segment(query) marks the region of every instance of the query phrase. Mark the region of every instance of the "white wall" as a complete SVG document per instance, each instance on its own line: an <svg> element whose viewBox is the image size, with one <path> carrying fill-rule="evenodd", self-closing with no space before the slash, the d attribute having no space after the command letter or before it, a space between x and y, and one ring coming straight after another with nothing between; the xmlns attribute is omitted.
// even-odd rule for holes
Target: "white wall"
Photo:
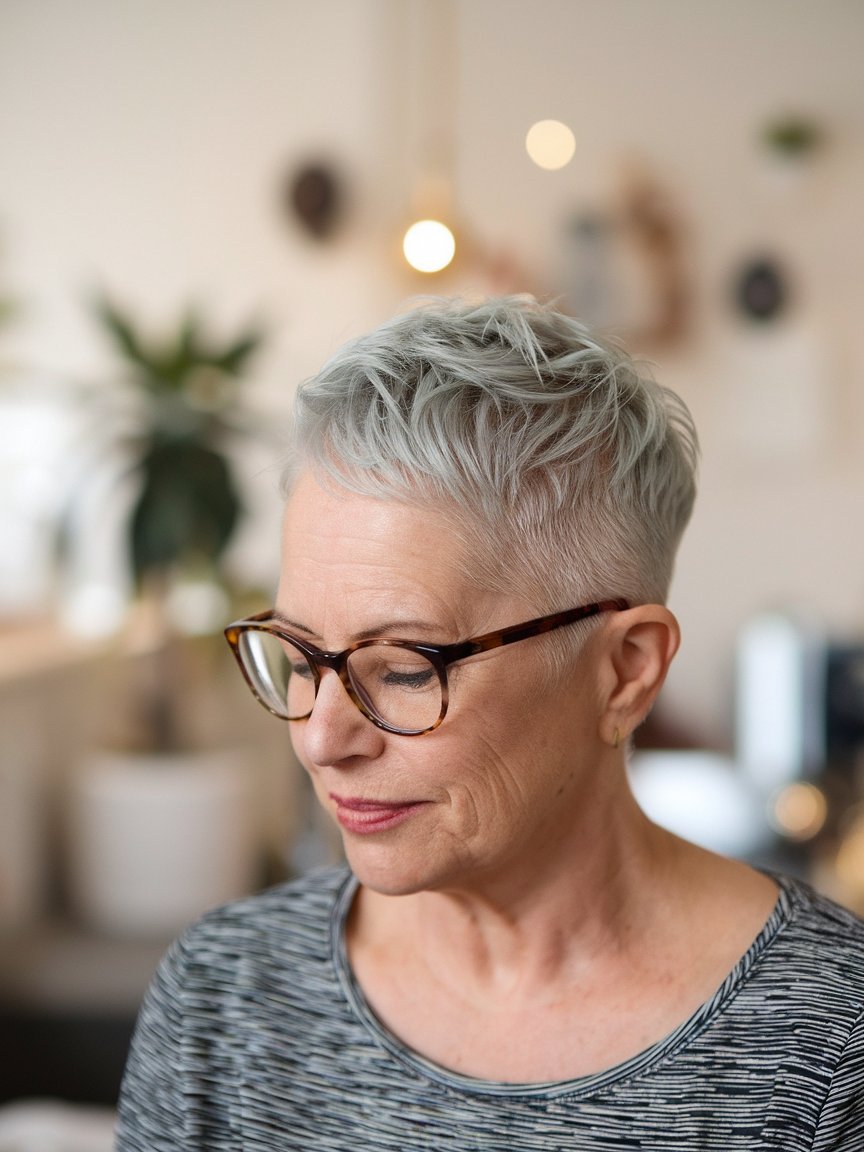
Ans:
<svg viewBox="0 0 864 1152"><path fill-rule="evenodd" d="M681 391L694 410L705 445L701 501L682 554L672 600L685 629L685 644L669 686L667 706L706 740L729 740L731 732L731 664L735 633L749 614L775 604L807 612L836 632L864 633L864 355L857 335L864 309L864 115L860 63L864 40L864 8L855 0L524 0L457 0L456 69L440 64L447 87L431 110L432 121L443 124L449 98L456 97L455 182L459 214L475 244L524 264L531 282L545 287L559 256L564 223L578 209L604 206L617 194L622 163L636 153L669 188L687 224L695 307L694 328L681 348L656 355L658 377ZM0 0L0 286L22 298L27 310L0 339L0 359L42 367L53 378L101 373L108 364L83 302L94 283L109 287L154 321L169 320L189 298L200 299L228 327L257 310L269 316L275 333L256 393L260 404L280 409L292 386L344 338L384 317L407 295L426 288L399 269L395 237L411 192L413 72L404 56L411 5L397 0ZM294 160L329 156L346 175L352 210L338 242L320 249L291 228L278 211L278 181ZM742 258L762 248L778 253L793 274L795 303L785 324L757 335L739 323L728 306L729 279ZM803 112L824 127L829 139L806 178L782 192L756 139L764 122L788 110ZM570 122L578 138L577 159L560 173L542 173L525 158L522 140L531 121L552 115ZM254 479L265 511L243 541L266 571L276 552L268 476ZM490 278L470 265L442 287L488 286Z"/></svg>

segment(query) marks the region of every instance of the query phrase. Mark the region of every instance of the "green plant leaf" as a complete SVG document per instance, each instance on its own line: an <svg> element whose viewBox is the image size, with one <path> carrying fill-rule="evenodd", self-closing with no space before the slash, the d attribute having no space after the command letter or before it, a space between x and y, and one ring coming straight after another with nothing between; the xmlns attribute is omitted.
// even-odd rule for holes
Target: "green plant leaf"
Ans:
<svg viewBox="0 0 864 1152"><path fill-rule="evenodd" d="M214 566L228 543L241 513L241 501L229 465L221 453L196 441L153 442L141 459L142 486L133 510L130 525L130 546L133 570L138 581L153 570L182 568L204 559Z"/></svg>
<svg viewBox="0 0 864 1152"><path fill-rule="evenodd" d="M100 319L117 350L134 365L148 372L152 370L152 359L143 346L140 338L132 324L108 298L103 296L98 298L95 303L96 316Z"/></svg>
<svg viewBox="0 0 864 1152"><path fill-rule="evenodd" d="M212 360L213 366L231 375L237 375L247 367L249 361L258 351L264 340L264 333L260 330L255 330L237 340L234 344Z"/></svg>
<svg viewBox="0 0 864 1152"><path fill-rule="evenodd" d="M240 516L241 502L223 445L235 429L234 396L239 378L265 339L263 330L252 325L228 342L209 337L199 312L190 306L168 338L158 342L146 339L125 310L105 295L95 302L96 313L127 368L127 383L133 384L146 399L136 428L130 427L124 435L136 448L140 489L129 519L129 540L132 569L138 582L153 571L181 569L203 560L215 568Z"/></svg>

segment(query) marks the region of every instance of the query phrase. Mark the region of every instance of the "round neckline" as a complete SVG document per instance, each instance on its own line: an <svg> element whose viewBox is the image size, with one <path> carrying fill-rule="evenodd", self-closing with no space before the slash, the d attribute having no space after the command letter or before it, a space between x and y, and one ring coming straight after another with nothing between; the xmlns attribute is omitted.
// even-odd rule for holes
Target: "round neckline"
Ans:
<svg viewBox="0 0 864 1152"><path fill-rule="evenodd" d="M793 880L765 870L778 886L778 896L770 915L748 949L712 995L666 1037L622 1062L602 1071L562 1081L514 1082L489 1080L456 1072L425 1057L404 1043L382 1023L373 1011L355 977L348 958L345 931L348 915L359 887L358 879L349 871L341 886L331 913L330 930L330 955L342 990L355 1017L376 1042L408 1070L449 1090L468 1095L494 1097L547 1097L586 1095L644 1074L701 1033L735 996L759 958L790 920L796 900Z"/></svg>

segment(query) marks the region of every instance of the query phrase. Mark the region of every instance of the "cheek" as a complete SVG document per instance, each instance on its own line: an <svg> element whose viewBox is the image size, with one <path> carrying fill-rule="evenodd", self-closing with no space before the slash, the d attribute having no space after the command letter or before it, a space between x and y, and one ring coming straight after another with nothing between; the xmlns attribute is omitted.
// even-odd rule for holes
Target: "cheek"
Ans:
<svg viewBox="0 0 864 1152"><path fill-rule="evenodd" d="M468 735L463 739L455 728L449 734L448 747L441 746L436 772L444 773L442 781L448 793L456 817L470 834L471 827L487 826L497 821L508 822L526 816L532 805L532 795L537 776L537 758L533 740L526 738L525 724L491 724L488 718L477 717L467 725Z"/></svg>
<svg viewBox="0 0 864 1152"><path fill-rule="evenodd" d="M512 770L516 782L517 766L535 759L539 747L546 742L550 717L550 700L540 685L526 677L489 675L471 684L471 689L457 698L457 706L452 717L453 725L448 735L460 739L471 762L502 770L505 779Z"/></svg>
<svg viewBox="0 0 864 1152"><path fill-rule="evenodd" d="M580 772L579 763L587 746L593 711L584 695L575 700L571 691L546 687L530 679L514 686L512 681L475 693L471 706L465 706L452 715L453 725L445 734L451 743L446 760L452 770L455 791L470 798L476 808L510 816L530 814L541 796L548 793L562 795ZM525 683L533 685L526 691Z"/></svg>

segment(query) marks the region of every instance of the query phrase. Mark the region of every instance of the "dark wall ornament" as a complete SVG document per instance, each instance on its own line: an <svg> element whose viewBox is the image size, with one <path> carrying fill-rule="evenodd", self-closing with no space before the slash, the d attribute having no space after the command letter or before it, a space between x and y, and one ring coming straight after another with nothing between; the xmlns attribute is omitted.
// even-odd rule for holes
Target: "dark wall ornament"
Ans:
<svg viewBox="0 0 864 1152"><path fill-rule="evenodd" d="M344 209L344 191L340 180L328 164L321 162L309 162L298 167L289 174L285 182L283 193L284 208L308 235L319 241L330 239L342 220Z"/></svg>
<svg viewBox="0 0 864 1152"><path fill-rule="evenodd" d="M818 123L803 115L788 115L777 118L766 124L762 131L762 139L766 148L775 155L791 159L808 157L823 145L825 140L825 133Z"/></svg>
<svg viewBox="0 0 864 1152"><path fill-rule="evenodd" d="M746 262L735 277L734 286L734 300L737 311L749 320L761 323L767 323L777 320L787 308L789 299L789 289L785 274L774 257L760 256Z"/></svg>

